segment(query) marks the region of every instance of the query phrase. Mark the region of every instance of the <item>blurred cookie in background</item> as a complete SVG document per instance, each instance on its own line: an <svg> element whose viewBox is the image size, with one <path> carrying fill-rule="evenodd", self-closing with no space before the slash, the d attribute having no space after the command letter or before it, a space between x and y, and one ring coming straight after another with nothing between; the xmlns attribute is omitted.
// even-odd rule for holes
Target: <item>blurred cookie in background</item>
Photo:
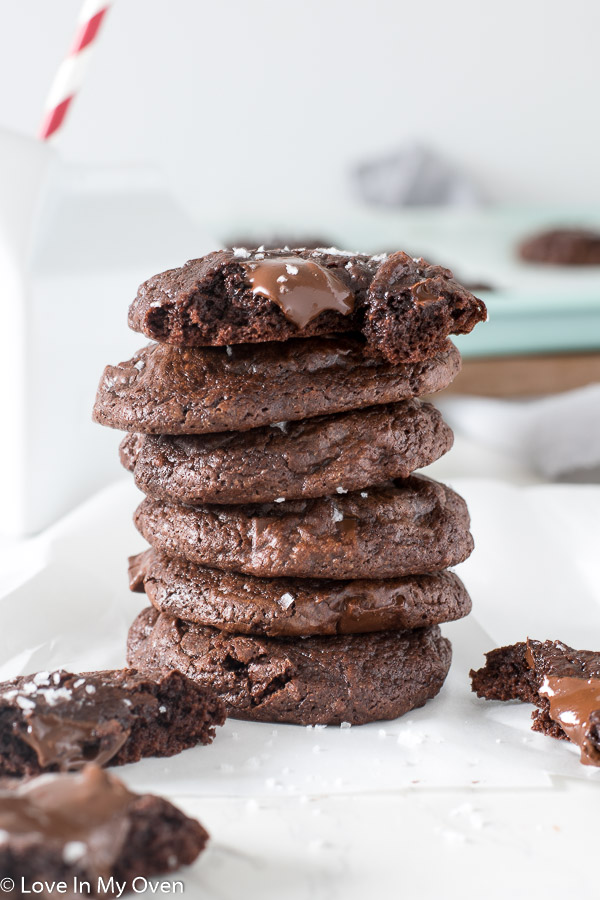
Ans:
<svg viewBox="0 0 600 900"><path fill-rule="evenodd" d="M579 228L556 228L541 232L524 240L518 247L518 254L523 261L553 265L587 266L592 265L600 265L600 232L589 229Z"/></svg>

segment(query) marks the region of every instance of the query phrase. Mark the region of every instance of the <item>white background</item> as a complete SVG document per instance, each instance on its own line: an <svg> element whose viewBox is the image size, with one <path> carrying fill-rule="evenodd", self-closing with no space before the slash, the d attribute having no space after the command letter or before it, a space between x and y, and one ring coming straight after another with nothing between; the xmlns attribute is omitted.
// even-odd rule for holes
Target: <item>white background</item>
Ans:
<svg viewBox="0 0 600 900"><path fill-rule="evenodd" d="M305 0L301 3L273 0L232 0L216 3L187 0L117 0L108 18L84 88L56 145L66 157L82 161L156 161L163 167L179 195L207 219L310 207L327 212L343 202L348 188L347 173L353 162L414 139L430 143L472 172L490 199L510 202L588 204L600 203L600 178L596 177L600 138L598 109L600 5L592 0L506 0L501 4L469 0L405 2L398 0ZM72 38L80 0L3 0L0 7L0 125L34 134L51 79Z"/></svg>

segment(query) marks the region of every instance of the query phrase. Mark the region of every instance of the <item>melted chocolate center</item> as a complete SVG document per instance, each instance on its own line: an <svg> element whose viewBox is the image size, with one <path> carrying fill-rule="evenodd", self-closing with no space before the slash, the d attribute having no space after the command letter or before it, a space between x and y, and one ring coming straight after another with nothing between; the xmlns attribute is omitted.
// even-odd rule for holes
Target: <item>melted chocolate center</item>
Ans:
<svg viewBox="0 0 600 900"><path fill-rule="evenodd" d="M253 293L266 297L278 306L289 321L302 328L326 310L333 310L347 316L354 308L354 294L339 278L326 268L311 260L305 260L299 257L290 256L259 260L243 264L247 280L252 285Z"/></svg>
<svg viewBox="0 0 600 900"><path fill-rule="evenodd" d="M582 678L570 676L546 676L538 692L549 699L551 718L559 724L570 740L581 747L581 762L586 765L600 766L600 752L591 739L591 729L596 724L600 724L600 678ZM598 713L597 717L592 718L593 713Z"/></svg>
<svg viewBox="0 0 600 900"><path fill-rule="evenodd" d="M41 840L65 845L65 856L73 854L73 861L84 856L89 867L100 876L108 873L119 855L128 831L128 810L137 795L130 792L122 782L95 766L88 766L80 773L69 775L44 775L13 790L0 792L0 829L12 836L36 836Z"/></svg>
<svg viewBox="0 0 600 900"><path fill-rule="evenodd" d="M126 693L123 688L92 679L90 675L80 676L59 671L52 673L40 673L43 677L40 681L21 679L21 683L9 686L0 699L13 700L21 707L21 719L12 725L18 737L34 750L41 767L55 765L62 771L79 769L91 762L104 766L123 747L131 733L134 706L138 711L155 707L158 701L148 692Z"/></svg>
<svg viewBox="0 0 600 900"><path fill-rule="evenodd" d="M81 768L88 763L93 762L100 766L105 765L124 745L130 734L130 729L116 726L113 732L98 736L98 721L74 720L50 713L31 716L28 720L27 729L20 732L20 738L35 750L41 767L56 764L62 770Z"/></svg>

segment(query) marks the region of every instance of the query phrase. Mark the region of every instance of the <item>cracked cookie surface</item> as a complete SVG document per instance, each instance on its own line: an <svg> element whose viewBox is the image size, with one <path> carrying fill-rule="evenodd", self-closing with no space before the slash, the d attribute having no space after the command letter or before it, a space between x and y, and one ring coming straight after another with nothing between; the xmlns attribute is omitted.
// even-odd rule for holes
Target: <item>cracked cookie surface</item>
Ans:
<svg viewBox="0 0 600 900"><path fill-rule="evenodd" d="M137 352L130 360L105 368L97 393L93 416L99 424L125 431L155 434L201 434L232 431L245 431L256 427L395 402L439 391L448 386L460 369L460 353L450 341L432 355L420 362L396 365L364 355L364 342L355 337L336 336L253 345L183 349L161 344L151 344Z"/></svg>
<svg viewBox="0 0 600 900"><path fill-rule="evenodd" d="M440 691L452 660L450 642L441 635L438 626L410 631L388 631L369 634L328 637L309 637L305 639L263 638L227 634L212 628L187 623L149 608L141 612L129 630L128 657L131 664L144 669L177 668L188 677L211 687L223 701L230 717L258 721L338 725L345 722L355 725L385 719L394 719L422 705Z"/></svg>
<svg viewBox="0 0 600 900"><path fill-rule="evenodd" d="M459 619L470 612L471 602L464 585L454 573L449 572L392 579L341 581L283 578L266 579L208 568L180 559L172 559L151 550L130 559L130 585L132 590L145 590L147 597L157 610L193 623L210 626L233 633L279 636L358 633L396 629L407 630Z"/></svg>
<svg viewBox="0 0 600 900"><path fill-rule="evenodd" d="M289 576L342 579L369 578L388 578L441 571L466 559L473 549L466 504L460 496L444 485L422 476L413 476L376 488L315 499L294 500L264 504L187 506L146 498L134 513L134 524L154 548L168 556L179 557L211 567L267 577Z"/></svg>
<svg viewBox="0 0 600 900"><path fill-rule="evenodd" d="M126 435L120 449L123 464L132 470L137 486L149 496L184 504L269 502L278 497L293 499L320 497L335 493L338 488L351 491L387 482L390 478L405 478L416 470L432 463L451 448L454 434L431 404L410 400L405 402L294 422L284 422L243 433L221 433L212 435L180 436Z"/></svg>

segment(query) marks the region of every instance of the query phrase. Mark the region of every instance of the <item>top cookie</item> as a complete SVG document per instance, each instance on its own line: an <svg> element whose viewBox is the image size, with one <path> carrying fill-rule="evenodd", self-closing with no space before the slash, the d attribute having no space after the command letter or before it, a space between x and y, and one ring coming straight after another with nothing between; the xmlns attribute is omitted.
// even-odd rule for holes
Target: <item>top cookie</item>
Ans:
<svg viewBox="0 0 600 900"><path fill-rule="evenodd" d="M351 331L364 333L369 351L394 363L422 360L442 349L449 335L467 333L487 316L484 304L454 280L451 271L401 253L373 256L344 253L333 248L256 251L238 249L217 251L175 269L160 273L142 284L129 311L129 327L158 341L184 347L252 343Z"/></svg>

